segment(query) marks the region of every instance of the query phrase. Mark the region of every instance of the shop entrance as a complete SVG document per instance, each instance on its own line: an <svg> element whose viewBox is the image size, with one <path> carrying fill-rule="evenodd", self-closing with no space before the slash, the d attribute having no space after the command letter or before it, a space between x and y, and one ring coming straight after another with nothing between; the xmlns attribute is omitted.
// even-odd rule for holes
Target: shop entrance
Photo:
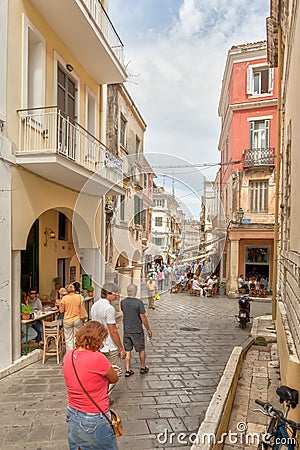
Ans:
<svg viewBox="0 0 300 450"><path fill-rule="evenodd" d="M258 279L259 281L262 276L269 280L269 265L260 265L250 264L246 264L245 269L245 274L247 279L249 279L251 277L256 277L257 281Z"/></svg>
<svg viewBox="0 0 300 450"><path fill-rule="evenodd" d="M35 288L39 289L39 220L37 219L32 226L28 236L27 242L26 249L21 251L21 289L27 292L31 288Z"/></svg>

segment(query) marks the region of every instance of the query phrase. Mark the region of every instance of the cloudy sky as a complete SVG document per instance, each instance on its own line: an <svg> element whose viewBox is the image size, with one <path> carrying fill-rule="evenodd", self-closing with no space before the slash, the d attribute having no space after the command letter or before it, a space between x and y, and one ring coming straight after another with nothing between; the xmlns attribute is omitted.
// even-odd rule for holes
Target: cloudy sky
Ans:
<svg viewBox="0 0 300 450"><path fill-rule="evenodd" d="M266 39L265 22L270 10L270 0L126 0L109 0L109 15L125 46L125 61L130 78L126 85L148 126L145 137L145 152L149 154L149 159L153 165L165 165L203 164L219 162L220 156L217 148L220 130L220 120L217 112L222 80L227 53L231 46ZM164 182L166 187L171 186L170 177L176 177L175 187L176 195L184 200L194 212L199 203L198 194L186 196L188 188L192 192L201 192L200 170L191 168L173 169L156 168L158 175L164 173L172 175L158 178L160 183ZM206 168L201 171L208 179L213 179L218 167Z"/></svg>

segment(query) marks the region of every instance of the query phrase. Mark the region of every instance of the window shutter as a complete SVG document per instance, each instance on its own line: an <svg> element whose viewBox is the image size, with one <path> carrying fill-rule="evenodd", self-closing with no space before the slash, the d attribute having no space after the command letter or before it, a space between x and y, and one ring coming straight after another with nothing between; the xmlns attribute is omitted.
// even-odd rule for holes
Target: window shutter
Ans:
<svg viewBox="0 0 300 450"><path fill-rule="evenodd" d="M266 141L266 148L269 148L270 144L270 120L265 120L265 125Z"/></svg>
<svg viewBox="0 0 300 450"><path fill-rule="evenodd" d="M254 143L254 121L251 121L250 124L250 149L253 149Z"/></svg>
<svg viewBox="0 0 300 450"><path fill-rule="evenodd" d="M246 93L248 94L252 94L253 78L253 70L251 66L250 65L247 69L247 82Z"/></svg>
<svg viewBox="0 0 300 450"><path fill-rule="evenodd" d="M271 92L273 90L274 78L274 70L275 69L271 68L269 70L269 87L268 91Z"/></svg>

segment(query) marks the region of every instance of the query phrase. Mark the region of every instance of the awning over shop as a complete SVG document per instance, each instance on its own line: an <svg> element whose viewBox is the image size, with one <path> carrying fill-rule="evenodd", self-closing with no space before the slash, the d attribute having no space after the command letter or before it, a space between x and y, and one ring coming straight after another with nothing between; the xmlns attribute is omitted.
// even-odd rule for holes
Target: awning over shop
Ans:
<svg viewBox="0 0 300 450"><path fill-rule="evenodd" d="M218 252L216 249L215 251L211 251L206 253L206 254L199 255L191 258L183 259L184 260L180 261L180 264L189 262L194 261L201 262L208 258L208 257L212 256L219 253Z"/></svg>

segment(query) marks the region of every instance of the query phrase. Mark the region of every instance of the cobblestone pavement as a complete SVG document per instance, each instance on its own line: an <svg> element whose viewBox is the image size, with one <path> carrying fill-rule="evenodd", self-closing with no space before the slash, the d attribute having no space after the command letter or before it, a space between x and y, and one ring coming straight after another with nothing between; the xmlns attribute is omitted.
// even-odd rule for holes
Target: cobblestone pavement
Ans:
<svg viewBox="0 0 300 450"><path fill-rule="evenodd" d="M237 301L223 297L211 298L192 297L187 294L172 294L166 293L156 304L156 310L147 311L153 333L152 342L147 345L147 364L150 368L150 373L140 376L138 358L134 352L131 366L136 373L129 378L122 378L113 393L114 406L122 417L125 433L118 441L120 450L165 448L180 449L189 447L183 444L179 445L177 439L178 433L186 433L187 437L198 429L233 347L242 343L249 336L250 326L245 331L239 328L234 317L238 310ZM55 364L54 358L50 358L45 365L38 362L0 381L0 399L2 407L0 414L0 448L4 450L19 449L43 450L48 449L67 450L65 421L66 394L60 366ZM270 300L252 301L251 313L254 317L271 313L271 304ZM159 433L165 433L159 437L160 443L157 438ZM172 441L171 432L175 433Z"/></svg>
<svg viewBox="0 0 300 450"><path fill-rule="evenodd" d="M279 398L276 394L276 389L281 384L279 364L277 349L277 344L273 341L264 346L258 345L253 345L247 352L239 378L234 402L228 427L234 435L228 435L225 441L224 450L255 450L258 446L260 433L265 433L267 424L270 422L270 418L263 415L254 409L263 409L255 403L255 399L259 399L270 402L276 408L282 410L282 406L279 402ZM268 329L275 329L274 325L271 320L268 324ZM267 330L261 329L259 335L264 336Z"/></svg>

